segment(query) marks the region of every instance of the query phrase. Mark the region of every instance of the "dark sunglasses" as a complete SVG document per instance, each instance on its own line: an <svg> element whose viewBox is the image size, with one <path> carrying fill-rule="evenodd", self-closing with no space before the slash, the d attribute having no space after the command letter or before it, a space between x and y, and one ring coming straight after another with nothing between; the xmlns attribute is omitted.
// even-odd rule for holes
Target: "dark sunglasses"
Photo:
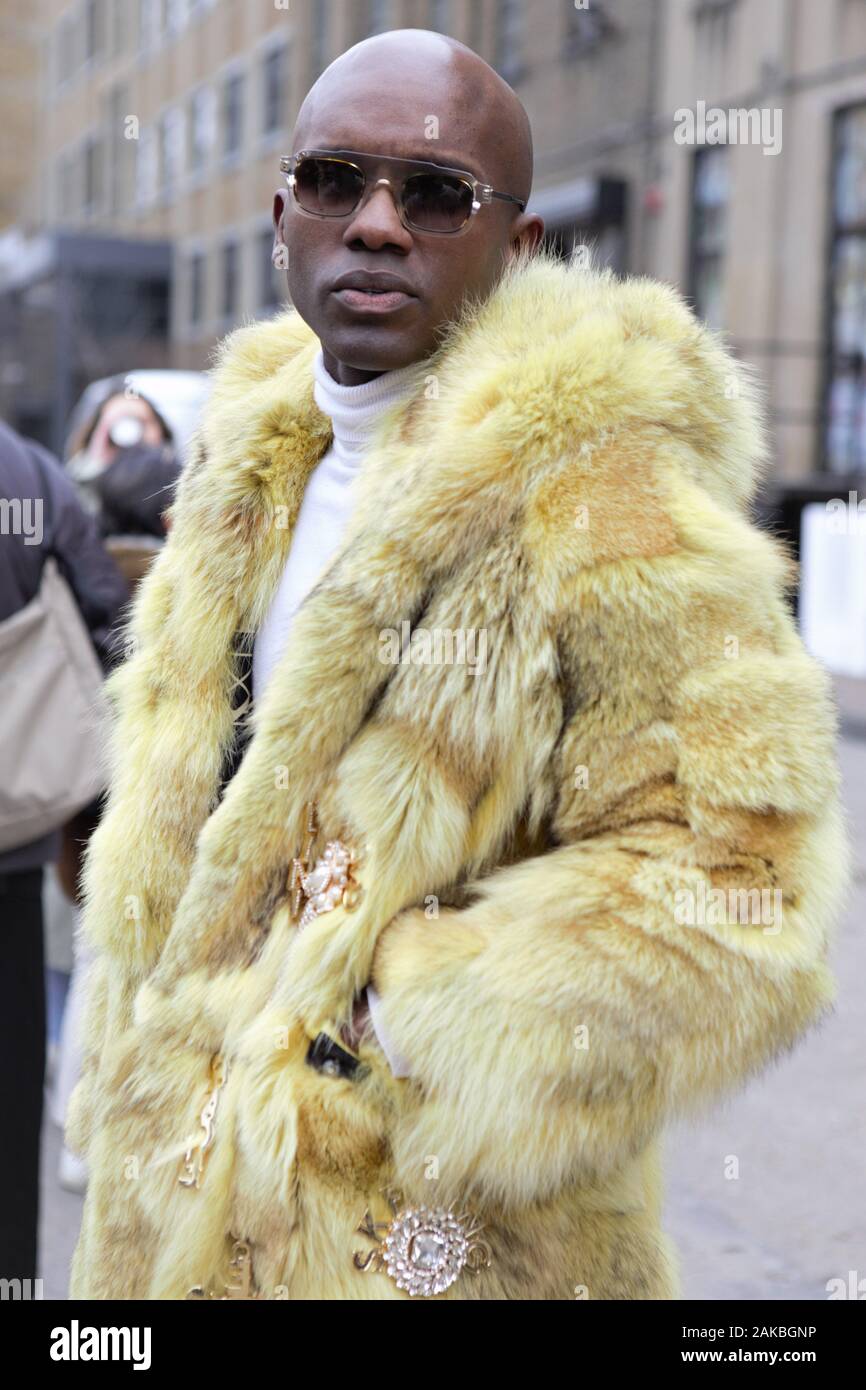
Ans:
<svg viewBox="0 0 866 1390"><path fill-rule="evenodd" d="M454 235L464 230L481 207L495 199L514 203L523 211L526 203L511 195L497 191L465 171L451 169L420 161L348 151L327 151L308 150L280 158L280 168L285 173L297 207L303 214L326 218L346 218L357 210L368 186L375 188L385 183L395 194L395 201L402 224L408 229L438 235ZM389 178L375 177L383 164L393 173L398 183L396 192Z"/></svg>

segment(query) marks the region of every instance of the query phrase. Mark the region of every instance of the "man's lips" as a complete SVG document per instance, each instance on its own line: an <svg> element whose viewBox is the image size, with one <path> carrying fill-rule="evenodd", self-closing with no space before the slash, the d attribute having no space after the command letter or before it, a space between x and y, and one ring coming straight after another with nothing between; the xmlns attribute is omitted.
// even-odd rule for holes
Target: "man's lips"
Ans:
<svg viewBox="0 0 866 1390"><path fill-rule="evenodd" d="M345 307L355 312L379 314L393 312L405 307L417 299L410 285L398 275L388 271L354 268L336 279L332 287L332 292Z"/></svg>
<svg viewBox="0 0 866 1390"><path fill-rule="evenodd" d="M346 307L352 310L376 314L392 312L402 308L416 301L416 296L401 290L376 290L347 287L332 291L337 299Z"/></svg>

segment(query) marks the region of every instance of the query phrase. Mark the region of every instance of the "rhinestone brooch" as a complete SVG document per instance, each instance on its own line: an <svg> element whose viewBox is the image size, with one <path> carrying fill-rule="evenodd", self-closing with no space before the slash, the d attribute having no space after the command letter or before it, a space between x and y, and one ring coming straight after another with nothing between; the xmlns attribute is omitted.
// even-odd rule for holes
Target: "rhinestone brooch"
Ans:
<svg viewBox="0 0 866 1390"><path fill-rule="evenodd" d="M348 911L356 906L361 890L355 876L358 858L354 850L338 840L328 841L323 854L311 866L310 859L318 827L315 802L309 802L307 810L307 839L303 854L293 859L290 881L292 897L292 915L296 920L300 911L299 927L305 927L318 916L341 905ZM301 913L302 896L304 901Z"/></svg>
<svg viewBox="0 0 866 1390"><path fill-rule="evenodd" d="M474 1275L491 1264L491 1252L487 1243L477 1238L482 1228L471 1216L448 1209L419 1206L397 1211L390 1222L374 1222L368 1210L358 1231L377 1241L377 1248L368 1252L355 1251L354 1266L364 1272L384 1272L412 1297L428 1297L441 1293L452 1285L466 1269ZM393 1198L389 1198L393 1210L397 1204Z"/></svg>

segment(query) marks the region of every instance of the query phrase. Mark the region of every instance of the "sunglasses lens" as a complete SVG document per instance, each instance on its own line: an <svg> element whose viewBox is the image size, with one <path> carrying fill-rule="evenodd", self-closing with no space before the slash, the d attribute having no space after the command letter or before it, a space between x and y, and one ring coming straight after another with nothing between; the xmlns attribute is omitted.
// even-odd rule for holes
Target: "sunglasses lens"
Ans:
<svg viewBox="0 0 866 1390"><path fill-rule="evenodd" d="M406 217L413 226L420 230L436 232L453 232L463 226L471 214L473 198L473 188L461 179L447 175L417 174L407 179L403 192L403 200Z"/></svg>
<svg viewBox="0 0 866 1390"><path fill-rule="evenodd" d="M345 216L353 210L360 199L364 185L364 176L358 168L343 162L320 157L307 157L299 162L295 169L295 195L300 206L306 211L322 216Z"/></svg>

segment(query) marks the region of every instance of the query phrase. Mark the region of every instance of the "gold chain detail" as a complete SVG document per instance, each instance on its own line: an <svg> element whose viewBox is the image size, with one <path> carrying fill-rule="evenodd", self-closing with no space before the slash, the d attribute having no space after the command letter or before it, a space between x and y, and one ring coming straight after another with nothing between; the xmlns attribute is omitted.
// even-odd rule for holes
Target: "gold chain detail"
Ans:
<svg viewBox="0 0 866 1390"><path fill-rule="evenodd" d="M178 1178L179 1184L187 1187L200 1188L207 1156L214 1139L216 1111L220 1092L226 1081L228 1074L228 1062L218 1053L211 1058L209 1077L210 1087L206 1101L199 1118L199 1123L201 1132L198 1137L191 1140L184 1156L182 1171Z"/></svg>

